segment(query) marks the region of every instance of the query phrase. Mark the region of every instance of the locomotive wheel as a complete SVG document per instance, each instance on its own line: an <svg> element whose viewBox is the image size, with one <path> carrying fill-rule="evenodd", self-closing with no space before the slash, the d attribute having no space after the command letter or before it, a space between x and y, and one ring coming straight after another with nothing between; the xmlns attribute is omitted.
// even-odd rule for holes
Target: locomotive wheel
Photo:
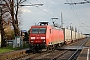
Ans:
<svg viewBox="0 0 90 60"><path fill-rule="evenodd" d="M50 45L52 46L48 46L46 47L47 51L52 50L50 51L55 50L55 45Z"/></svg>
<svg viewBox="0 0 90 60"><path fill-rule="evenodd" d="M55 43L52 48L52 50L55 50Z"/></svg>
<svg viewBox="0 0 90 60"><path fill-rule="evenodd" d="M46 47L47 51L49 51L49 46Z"/></svg>

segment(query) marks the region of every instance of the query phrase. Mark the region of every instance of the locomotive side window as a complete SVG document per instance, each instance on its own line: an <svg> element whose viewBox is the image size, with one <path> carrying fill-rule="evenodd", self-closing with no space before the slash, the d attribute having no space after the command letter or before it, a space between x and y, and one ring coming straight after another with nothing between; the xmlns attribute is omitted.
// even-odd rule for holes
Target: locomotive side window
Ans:
<svg viewBox="0 0 90 60"><path fill-rule="evenodd" d="M51 34L51 30L50 28L50 32Z"/></svg>
<svg viewBox="0 0 90 60"><path fill-rule="evenodd" d="M40 28L39 31L39 33L44 33L45 35L46 31L46 28Z"/></svg>
<svg viewBox="0 0 90 60"><path fill-rule="evenodd" d="M39 29L40 28L32 28L31 33L36 34L38 33Z"/></svg>

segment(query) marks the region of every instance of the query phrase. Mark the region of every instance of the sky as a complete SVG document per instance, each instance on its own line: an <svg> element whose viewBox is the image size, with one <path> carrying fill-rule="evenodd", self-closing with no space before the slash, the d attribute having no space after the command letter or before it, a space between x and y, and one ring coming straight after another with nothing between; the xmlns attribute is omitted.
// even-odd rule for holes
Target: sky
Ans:
<svg viewBox="0 0 90 60"><path fill-rule="evenodd" d="M52 23L52 19L50 18L58 18L60 19L56 19L55 23L59 23L57 24L61 25L61 14L62 12L63 22L63 27L68 28L66 27L70 28L68 27L73 26L74 30L76 26L77 30L79 30L77 31L84 34L85 33L90 33L90 3L82 4L78 4L74 5L64 4L65 3L69 3L78 2L76 3L81 2L85 1L83 0L27 0L27 2L23 3L24 5L39 4L44 4L41 6L24 6L20 8L21 13L22 11L21 18L21 27L20 25L21 30L29 30L32 25L38 24L38 22L43 21L48 21L51 25ZM90 0L87 0L89 1L90 1Z"/></svg>

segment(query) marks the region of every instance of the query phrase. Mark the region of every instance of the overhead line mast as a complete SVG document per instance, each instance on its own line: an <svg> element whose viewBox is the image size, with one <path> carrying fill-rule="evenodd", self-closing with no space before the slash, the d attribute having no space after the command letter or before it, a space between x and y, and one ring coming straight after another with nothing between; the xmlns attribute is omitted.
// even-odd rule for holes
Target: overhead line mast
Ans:
<svg viewBox="0 0 90 60"><path fill-rule="evenodd" d="M61 28L63 28L63 17L61 12Z"/></svg>

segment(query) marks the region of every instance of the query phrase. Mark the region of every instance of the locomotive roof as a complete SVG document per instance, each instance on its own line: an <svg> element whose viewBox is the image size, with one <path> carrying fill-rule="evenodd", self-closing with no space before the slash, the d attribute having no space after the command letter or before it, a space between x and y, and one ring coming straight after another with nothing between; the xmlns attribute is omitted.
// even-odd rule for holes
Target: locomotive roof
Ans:
<svg viewBox="0 0 90 60"><path fill-rule="evenodd" d="M60 30L61 29L62 31L62 28L56 27L52 25L40 25L42 26L38 25L35 25L31 27L40 27L38 28L43 27L51 26L53 29L59 29Z"/></svg>
<svg viewBox="0 0 90 60"><path fill-rule="evenodd" d="M43 21L45 22L42 21L38 23L40 23L40 26L47 25L48 25L49 22Z"/></svg>
<svg viewBox="0 0 90 60"><path fill-rule="evenodd" d="M61 29L61 28L53 26L54 25L49 25L54 29Z"/></svg>
<svg viewBox="0 0 90 60"><path fill-rule="evenodd" d="M47 21L40 21L38 25L31 26L34 27L44 27L51 26L53 29L60 29L58 30L62 29L55 24L53 25L49 25L49 22Z"/></svg>

